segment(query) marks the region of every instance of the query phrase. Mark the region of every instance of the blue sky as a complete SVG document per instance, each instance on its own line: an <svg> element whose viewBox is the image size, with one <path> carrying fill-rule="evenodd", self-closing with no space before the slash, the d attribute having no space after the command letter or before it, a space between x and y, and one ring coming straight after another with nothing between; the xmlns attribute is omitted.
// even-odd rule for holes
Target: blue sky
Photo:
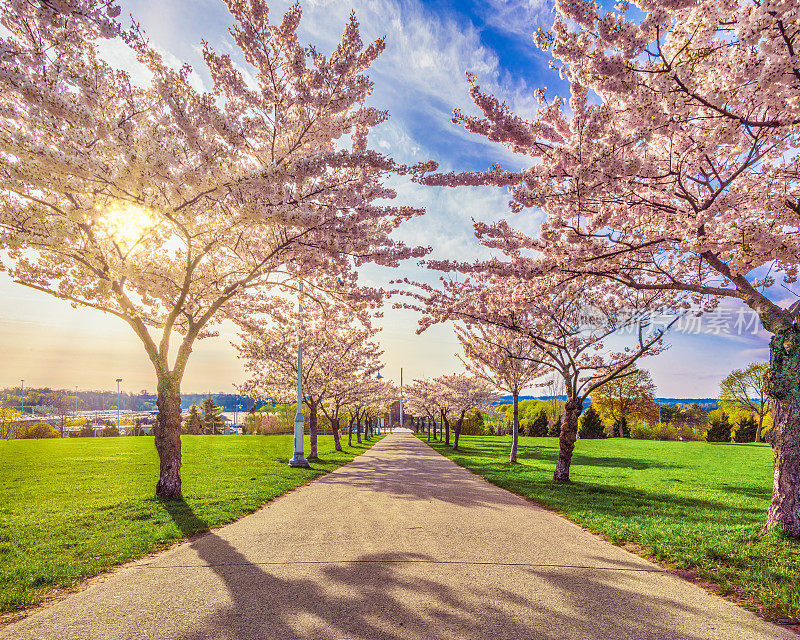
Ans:
<svg viewBox="0 0 800 640"><path fill-rule="evenodd" d="M365 42L385 35L387 48L370 73L376 87L370 103L389 111L392 117L371 136L372 145L405 163L435 158L443 169L478 170L496 162L509 168L518 167L521 160L500 147L465 132L450 121L453 107L475 112L467 96L466 70L476 74L481 86L494 92L522 115L533 111L533 90L546 85L551 95L566 91L565 83L549 68L549 59L532 44L533 30L551 25L550 0L511 1L399 0L305 0L300 32L303 41L327 52L336 45L351 8L357 13ZM27 385L78 388L111 388L118 376L129 391L154 388L150 363L126 324L91 310L75 310L58 301L16 285L0 274L0 293L6 303L0 310L0 352L4 353L0 385L12 385L24 378ZM485 257L472 232L472 219L495 220L506 215L508 198L502 190L483 188L431 188L397 181L398 200L427 207L427 214L398 230L398 236L409 243L434 246L434 257L464 259ZM652 372L661 396L716 396L719 380L733 368L767 359L767 335L712 335L707 326L700 335L672 335L668 351L641 364ZM227 29L231 20L221 0L120 0L125 13L133 13L156 45L176 61L187 61L195 67L197 85L209 86L200 55L200 40L207 39L217 50L235 52ZM458 348L449 326L438 326L417 337L415 313L386 309L382 341L386 351L384 376L397 379L403 366L406 380L461 369L454 355ZM243 375L229 342L235 334L228 325L220 337L200 342L193 353L183 386L185 392L230 391ZM405 276L434 283L435 277L409 261L399 271L365 268L365 281L385 285L390 279ZM514 217L513 224L533 233L542 217L533 211ZM277 21L289 3L269 2L271 21ZM108 55L125 66L131 60L121 49L112 48ZM732 303L725 306L733 313L737 307Z"/></svg>

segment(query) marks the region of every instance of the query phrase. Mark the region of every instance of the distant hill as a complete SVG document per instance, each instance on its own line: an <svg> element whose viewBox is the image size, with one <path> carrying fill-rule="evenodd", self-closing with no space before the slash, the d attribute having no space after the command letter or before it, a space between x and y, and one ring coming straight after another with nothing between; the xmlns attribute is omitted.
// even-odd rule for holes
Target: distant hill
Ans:
<svg viewBox="0 0 800 640"><path fill-rule="evenodd" d="M715 398L662 398L660 397L655 399L658 405L669 405L682 404L686 405L697 404L704 410L709 411L718 408L718 400ZM566 400L566 396L563 395L559 396L520 396L518 400L549 400L554 398L562 400ZM513 400L511 395L502 396L500 400L494 403L496 405L507 404L511 404ZM591 400L587 398L584 402L584 409L591 404Z"/></svg>

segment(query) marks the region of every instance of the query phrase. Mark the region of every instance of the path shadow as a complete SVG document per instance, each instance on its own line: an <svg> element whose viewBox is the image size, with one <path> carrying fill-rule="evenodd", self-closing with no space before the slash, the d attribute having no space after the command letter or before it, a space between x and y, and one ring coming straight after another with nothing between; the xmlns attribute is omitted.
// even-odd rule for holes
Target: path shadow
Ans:
<svg viewBox="0 0 800 640"><path fill-rule="evenodd" d="M202 534L209 530L209 526L205 521L195 514L190 505L182 498L158 499L159 503L164 507L173 521L185 538L189 539Z"/></svg>
<svg viewBox="0 0 800 640"><path fill-rule="evenodd" d="M228 640L301 639L332 640L336 638L398 640L413 638L458 638L502 640L550 640L582 637L647 640L697 640L710 637L690 623L702 620L707 613L666 594L647 595L642 587L642 572L624 570L585 570L574 568L523 566L515 568L438 564L435 558L421 553L365 553L353 562L333 563L255 564L229 542L213 532L191 543L198 556L215 575L230 601L190 624L180 640L224 638ZM750 636L744 628L742 638Z"/></svg>

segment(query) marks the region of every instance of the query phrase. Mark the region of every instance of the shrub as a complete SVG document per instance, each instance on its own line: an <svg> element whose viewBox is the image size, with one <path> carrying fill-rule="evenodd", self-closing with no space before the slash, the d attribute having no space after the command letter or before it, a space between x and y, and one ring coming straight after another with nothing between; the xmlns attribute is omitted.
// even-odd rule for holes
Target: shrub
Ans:
<svg viewBox="0 0 800 640"><path fill-rule="evenodd" d="M549 425L547 433L547 436L552 437L559 437L561 430L561 424L562 418L559 414L558 418L551 423Z"/></svg>
<svg viewBox="0 0 800 640"><path fill-rule="evenodd" d="M20 429L18 437L24 439L31 439L54 438L61 434L49 424L44 422L38 422Z"/></svg>
<svg viewBox="0 0 800 640"><path fill-rule="evenodd" d="M543 437L548 435L548 422L546 414L543 410L540 410L534 421L530 425L528 432L528 435L532 437Z"/></svg>
<svg viewBox="0 0 800 640"><path fill-rule="evenodd" d="M711 417L710 426L706 435L706 441L711 442L730 442L731 438L731 426L728 419L728 415L724 412L717 413L716 410Z"/></svg>
<svg viewBox="0 0 800 640"><path fill-rule="evenodd" d="M104 437L119 437L120 433L117 427L113 425L109 425L102 428L101 435Z"/></svg>
<svg viewBox="0 0 800 640"><path fill-rule="evenodd" d="M654 427L652 433L652 439L664 441L675 441L679 440L679 430L671 423L660 423Z"/></svg>
<svg viewBox="0 0 800 640"><path fill-rule="evenodd" d="M653 430L650 426L643 422L635 424L631 429L631 437L635 439L654 439L654 435Z"/></svg>
<svg viewBox="0 0 800 640"><path fill-rule="evenodd" d="M80 430L77 434L77 437L94 437L95 434L93 425L92 425L87 422Z"/></svg>
<svg viewBox="0 0 800 640"><path fill-rule="evenodd" d="M579 437L583 439L596 439L605 438L604 426L598 412L591 406L583 414L579 431Z"/></svg>
<svg viewBox="0 0 800 640"><path fill-rule="evenodd" d="M734 435L734 441L738 443L745 443L754 442L758 426L754 416L741 417Z"/></svg>
<svg viewBox="0 0 800 640"><path fill-rule="evenodd" d="M484 423L482 415L477 411L470 411L465 417L461 430L461 435L482 435L484 431Z"/></svg>
<svg viewBox="0 0 800 640"><path fill-rule="evenodd" d="M243 433L248 434L268 435L281 433L285 430L278 417L273 414L265 413L249 413L245 418L243 426ZM318 428L325 428L318 422ZM305 426L308 427L307 421Z"/></svg>
<svg viewBox="0 0 800 640"><path fill-rule="evenodd" d="M699 427L688 423L683 423L677 426L679 439L683 441L698 441L703 439L703 433Z"/></svg>

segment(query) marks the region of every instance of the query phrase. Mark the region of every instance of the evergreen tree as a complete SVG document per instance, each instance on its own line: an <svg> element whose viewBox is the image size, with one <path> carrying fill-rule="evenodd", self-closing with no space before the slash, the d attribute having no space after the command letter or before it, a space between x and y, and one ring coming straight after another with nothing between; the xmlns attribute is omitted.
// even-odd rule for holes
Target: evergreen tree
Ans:
<svg viewBox="0 0 800 640"><path fill-rule="evenodd" d="M548 422L546 414L544 410L540 410L537 416L530 424L528 435L534 437L545 437L548 433Z"/></svg>
<svg viewBox="0 0 800 640"><path fill-rule="evenodd" d="M184 429L186 434L201 434L203 431L203 422L200 411L196 404L192 404L189 410L189 415L185 422L185 426Z"/></svg>
<svg viewBox="0 0 800 640"><path fill-rule="evenodd" d="M562 421L562 417L560 414L557 419L552 422L548 427L547 436L552 437L559 437L561 429Z"/></svg>
<svg viewBox="0 0 800 640"><path fill-rule="evenodd" d="M731 426L729 422L728 415L724 412L722 412L712 417L710 425L706 435L706 441L711 442L730 442L731 438Z"/></svg>
<svg viewBox="0 0 800 640"><path fill-rule="evenodd" d="M583 413L581 424L579 431L579 437L583 439L596 439L605 438L604 426L598 412L591 406Z"/></svg>
<svg viewBox="0 0 800 640"><path fill-rule="evenodd" d="M223 424L221 417L222 408L216 405L212 398L208 397L202 404L203 412L203 432L211 435L223 432Z"/></svg>
<svg viewBox="0 0 800 640"><path fill-rule="evenodd" d="M740 419L736 430L734 434L734 442L741 443L754 442L756 439L756 432L758 427L755 416L748 416Z"/></svg>

